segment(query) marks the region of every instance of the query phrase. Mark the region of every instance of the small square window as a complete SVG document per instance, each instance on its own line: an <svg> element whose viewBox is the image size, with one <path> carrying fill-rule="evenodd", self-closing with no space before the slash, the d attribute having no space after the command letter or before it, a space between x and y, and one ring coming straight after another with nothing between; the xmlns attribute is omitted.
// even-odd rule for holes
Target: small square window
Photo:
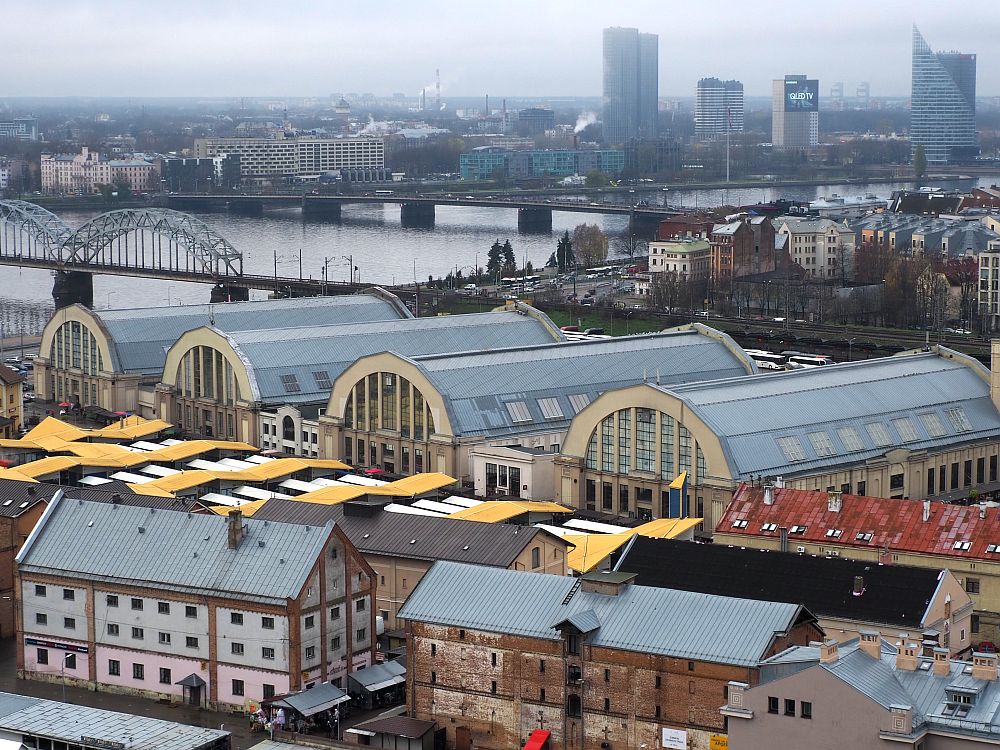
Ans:
<svg viewBox="0 0 1000 750"><path fill-rule="evenodd" d="M187 605L185 607L185 616L188 618L196 619L198 615L197 606Z"/></svg>
<svg viewBox="0 0 1000 750"><path fill-rule="evenodd" d="M136 663L133 663L133 679L138 680L144 680L144 665Z"/></svg>
<svg viewBox="0 0 1000 750"><path fill-rule="evenodd" d="M315 646L309 646L305 648L305 656L304 654L306 660L313 660L315 657Z"/></svg>
<svg viewBox="0 0 1000 750"><path fill-rule="evenodd" d="M131 598L131 609L134 610L139 611L143 610L143 600L140 598Z"/></svg>
<svg viewBox="0 0 1000 750"><path fill-rule="evenodd" d="M335 606L330 609L330 620L336 620L340 618L340 606Z"/></svg>
<svg viewBox="0 0 1000 750"><path fill-rule="evenodd" d="M171 642L171 634L166 632L159 632L158 635L159 643L165 645L169 645Z"/></svg>
<svg viewBox="0 0 1000 750"><path fill-rule="evenodd" d="M46 597L47 593L46 585L35 584L35 597Z"/></svg>
<svg viewBox="0 0 1000 750"><path fill-rule="evenodd" d="M356 630L356 641L364 641L366 638L366 628L361 628Z"/></svg>
<svg viewBox="0 0 1000 750"><path fill-rule="evenodd" d="M268 647L262 647L262 658L266 660L275 660L275 652L274 648Z"/></svg>
<svg viewBox="0 0 1000 750"><path fill-rule="evenodd" d="M261 625L262 629L273 630L275 626L273 617L263 616L261 619Z"/></svg>
<svg viewBox="0 0 1000 750"><path fill-rule="evenodd" d="M768 696L768 713L773 714L779 714L779 698L774 696Z"/></svg>
<svg viewBox="0 0 1000 750"><path fill-rule="evenodd" d="M108 660L108 672L110 676L120 676L120 661L116 660Z"/></svg>
<svg viewBox="0 0 1000 750"><path fill-rule="evenodd" d="M36 662L41 665L48 665L48 650L43 648L38 648L36 652Z"/></svg>
<svg viewBox="0 0 1000 750"><path fill-rule="evenodd" d="M115 608L119 606L119 597L116 595L108 594L106 597L106 606Z"/></svg>
<svg viewBox="0 0 1000 750"><path fill-rule="evenodd" d="M75 601L75 592L73 589L65 588L63 590L63 599L67 601Z"/></svg>
<svg viewBox="0 0 1000 750"><path fill-rule="evenodd" d="M355 601L356 607L356 611L359 612L365 611L366 607L366 599L360 599Z"/></svg>
<svg viewBox="0 0 1000 750"><path fill-rule="evenodd" d="M199 644L199 640L198 637L190 636L186 636L186 647L193 648L198 648Z"/></svg>
<svg viewBox="0 0 1000 750"><path fill-rule="evenodd" d="M232 682L232 694L235 696L243 696L245 689L245 685L243 680L233 679Z"/></svg>
<svg viewBox="0 0 1000 750"><path fill-rule="evenodd" d="M241 656L244 654L244 644L237 642L231 642L231 654Z"/></svg>
<svg viewBox="0 0 1000 750"><path fill-rule="evenodd" d="M115 623L107 623L107 634L110 636L118 636L120 631L119 625Z"/></svg>
<svg viewBox="0 0 1000 750"><path fill-rule="evenodd" d="M36 624L41 625L47 625L47 614L43 613L36 613Z"/></svg>
<svg viewBox="0 0 1000 750"><path fill-rule="evenodd" d="M137 627L132 627L131 631L132 631L132 639L142 640L144 637L144 632L143 628Z"/></svg>
<svg viewBox="0 0 1000 750"><path fill-rule="evenodd" d="M304 628L309 629L313 628L315 623L314 616L310 615L305 617L304 622Z"/></svg>
<svg viewBox="0 0 1000 750"><path fill-rule="evenodd" d="M75 629L75 618L71 617L64 617L64 627L67 629Z"/></svg>
<svg viewBox="0 0 1000 750"><path fill-rule="evenodd" d="M171 669L167 668L159 668L159 683L168 685L172 684L172 676Z"/></svg>
<svg viewBox="0 0 1000 750"><path fill-rule="evenodd" d="M784 716L796 716L795 707L795 699L784 699Z"/></svg>
<svg viewBox="0 0 1000 750"><path fill-rule="evenodd" d="M806 719L812 719L812 702L802 701L800 714L801 718Z"/></svg>
<svg viewBox="0 0 1000 750"><path fill-rule="evenodd" d="M64 657L66 669L76 669L77 665L77 655L74 653L66 653Z"/></svg>
<svg viewBox="0 0 1000 750"><path fill-rule="evenodd" d="M243 614L238 612L231 612L231 624L236 625L243 625L244 621Z"/></svg>
<svg viewBox="0 0 1000 750"><path fill-rule="evenodd" d="M168 602L164 602L160 601L162 602L158 602L157 609L158 607L158 614L165 614L170 615L170 605Z"/></svg>

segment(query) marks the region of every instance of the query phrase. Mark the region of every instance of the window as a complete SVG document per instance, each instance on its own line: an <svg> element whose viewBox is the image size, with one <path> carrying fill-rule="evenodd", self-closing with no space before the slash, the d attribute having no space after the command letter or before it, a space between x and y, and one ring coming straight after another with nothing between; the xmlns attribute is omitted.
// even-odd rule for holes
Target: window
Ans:
<svg viewBox="0 0 1000 750"><path fill-rule="evenodd" d="M36 662L41 665L48 665L48 650L44 648L38 648L36 652Z"/></svg>
<svg viewBox="0 0 1000 750"><path fill-rule="evenodd" d="M522 401L508 402L505 405L512 422L515 423L524 423L531 422L532 418L530 412L526 403Z"/></svg>
<svg viewBox="0 0 1000 750"><path fill-rule="evenodd" d="M972 430L972 426L965 413L963 408L960 407L946 410L946 414L951 424L955 431L960 433L967 432Z"/></svg>
<svg viewBox="0 0 1000 750"><path fill-rule="evenodd" d="M187 605L185 608L185 616L188 618L197 618L197 607L195 606Z"/></svg>
<svg viewBox="0 0 1000 750"><path fill-rule="evenodd" d="M336 620L340 618L340 606L335 606L330 609L330 616L331 620Z"/></svg>
<svg viewBox="0 0 1000 750"><path fill-rule="evenodd" d="M935 468L930 466L927 470L927 495L930 496L934 494L936 485L935 480Z"/></svg>
<svg viewBox="0 0 1000 750"><path fill-rule="evenodd" d="M491 681L491 693L495 695L497 692L497 683L495 680Z"/></svg>
<svg viewBox="0 0 1000 750"><path fill-rule="evenodd" d="M789 534L794 535L803 535L806 531L808 527L800 525L793 525L789 530Z"/></svg>
<svg viewBox="0 0 1000 750"><path fill-rule="evenodd" d="M610 699L608 698L604 698L604 712L606 713L610 712Z"/></svg>
<svg viewBox="0 0 1000 750"><path fill-rule="evenodd" d="M654 717L658 719L661 717L661 707L658 703L657 705L655 705L654 713Z"/></svg>
<svg viewBox="0 0 1000 750"><path fill-rule="evenodd" d="M543 702L545 701L545 688L540 688L539 695L539 700Z"/></svg>
<svg viewBox="0 0 1000 750"><path fill-rule="evenodd" d="M761 531L764 532L773 532L777 530L777 523L770 522L762 524Z"/></svg>
<svg viewBox="0 0 1000 750"><path fill-rule="evenodd" d="M114 659L108 661L108 670L109 676L120 676L121 673L120 670L121 665L119 660L112 660Z"/></svg>
<svg viewBox="0 0 1000 750"><path fill-rule="evenodd" d="M795 716L795 699L785 699L784 704L784 716Z"/></svg>
<svg viewBox="0 0 1000 750"><path fill-rule="evenodd" d="M171 669L167 668L159 668L159 681L161 684L165 684L169 685L172 684L172 676Z"/></svg>
<svg viewBox="0 0 1000 750"><path fill-rule="evenodd" d="M888 447L894 443L885 425L881 423L870 423L865 425L866 430L876 447Z"/></svg>
<svg viewBox="0 0 1000 750"><path fill-rule="evenodd" d="M275 686L272 684L268 684L264 683L262 686L263 690L263 699L268 699L274 697L275 693Z"/></svg>
<svg viewBox="0 0 1000 750"><path fill-rule="evenodd" d="M364 641L366 638L366 628L361 628L356 630L356 641Z"/></svg>
<svg viewBox="0 0 1000 750"><path fill-rule="evenodd" d="M341 640L340 636L336 636L331 639L331 649L334 651L339 651L341 647Z"/></svg>
<svg viewBox="0 0 1000 750"><path fill-rule="evenodd" d="M772 696L768 696L768 713L773 714L779 714L779 698Z"/></svg>
<svg viewBox="0 0 1000 750"><path fill-rule="evenodd" d="M540 567L541 561L541 553L540 548L536 546L532 548L531 553L531 565L534 570Z"/></svg>
<svg viewBox="0 0 1000 750"><path fill-rule="evenodd" d="M132 627L131 631L133 639L142 640L144 637L144 632L143 628L137 627Z"/></svg>
<svg viewBox="0 0 1000 750"><path fill-rule="evenodd" d="M952 462L950 471L951 475L951 489L958 489L959 485L959 466L958 462Z"/></svg>
<svg viewBox="0 0 1000 750"><path fill-rule="evenodd" d="M972 484L973 473L972 464L972 460L965 460L963 463L963 486L967 487Z"/></svg>
<svg viewBox="0 0 1000 750"><path fill-rule="evenodd" d="M867 543L872 541L873 536L873 532L859 532L856 536L856 541L862 541Z"/></svg>
<svg viewBox="0 0 1000 750"><path fill-rule="evenodd" d="M748 525L748 519L738 519L733 522L733 528L745 529Z"/></svg>
<svg viewBox="0 0 1000 750"><path fill-rule="evenodd" d="M75 617L64 617L64 628L72 630L75 629Z"/></svg>
<svg viewBox="0 0 1000 750"><path fill-rule="evenodd" d="M132 673L133 679L138 680L144 680L144 665L137 663L133 663L132 668Z"/></svg>
<svg viewBox="0 0 1000 750"><path fill-rule="evenodd" d="M46 597L47 593L46 587L45 585L35 584L35 597Z"/></svg>
<svg viewBox="0 0 1000 750"><path fill-rule="evenodd" d="M430 681L432 685L437 683L437 676L435 671L431 671L431 677Z"/></svg>
<svg viewBox="0 0 1000 750"><path fill-rule="evenodd" d="M236 612L231 612L231 624L236 625L244 625L244 618L242 613Z"/></svg>
<svg viewBox="0 0 1000 750"><path fill-rule="evenodd" d="M812 702L802 701L800 705L801 706L800 713L801 718L806 719L812 719Z"/></svg>
<svg viewBox="0 0 1000 750"><path fill-rule="evenodd" d="M892 420L893 425L899 434L902 442L913 442L918 440L919 436L913 423L907 416L902 418L897 418Z"/></svg>
<svg viewBox="0 0 1000 750"><path fill-rule="evenodd" d="M75 601L75 592L73 589L63 588L63 599L67 601Z"/></svg>
<svg viewBox="0 0 1000 750"><path fill-rule="evenodd" d="M974 594L980 594L980 580L975 578L968 578L968 576L965 580L965 589L967 593Z"/></svg>
<svg viewBox="0 0 1000 750"><path fill-rule="evenodd" d="M829 434L823 431L807 433L809 440L817 456L823 457L836 455L837 452L830 438Z"/></svg>
<svg viewBox="0 0 1000 750"><path fill-rule="evenodd" d="M273 630L275 626L273 617L262 616L261 621L261 625L262 629Z"/></svg>
<svg viewBox="0 0 1000 750"><path fill-rule="evenodd" d="M366 607L366 599L359 599L355 601L356 607L356 611L359 612L365 611Z"/></svg>
<svg viewBox="0 0 1000 750"><path fill-rule="evenodd" d="M837 433L846 452L855 452L864 450L864 445L856 430L852 427L846 427L837 429Z"/></svg>
<svg viewBox="0 0 1000 750"><path fill-rule="evenodd" d="M976 468L976 483L981 484L985 482L985 457L981 457L977 459Z"/></svg>
<svg viewBox="0 0 1000 750"><path fill-rule="evenodd" d="M695 671L695 665L694 661L688 661L688 671L692 671L691 672Z"/></svg>
<svg viewBox="0 0 1000 750"><path fill-rule="evenodd" d="M539 663L539 672L544 674L545 670L545 660L540 660Z"/></svg>
<svg viewBox="0 0 1000 750"><path fill-rule="evenodd" d="M237 679L232 679L232 694L235 696L243 696L245 688L244 681Z"/></svg>
<svg viewBox="0 0 1000 750"><path fill-rule="evenodd" d="M118 637L120 630L118 624L112 623L108 623L107 628L107 635L112 636Z"/></svg>
<svg viewBox="0 0 1000 750"><path fill-rule="evenodd" d="M168 602L164 602L160 601L162 602L158 602L158 614L165 614L170 615L170 605Z"/></svg>
<svg viewBox="0 0 1000 750"><path fill-rule="evenodd" d="M890 490L902 490L904 486L904 475L901 473L891 475L889 485Z"/></svg>
<svg viewBox="0 0 1000 750"><path fill-rule="evenodd" d="M274 648L270 647L262 647L262 659L267 660L274 660L275 656L275 652Z"/></svg>
<svg viewBox="0 0 1000 750"><path fill-rule="evenodd" d="M858 481L857 488L857 494L860 496L866 496L866 481Z"/></svg>
<svg viewBox="0 0 1000 750"><path fill-rule="evenodd" d="M537 399L537 403L542 414L545 419L562 419L564 416L562 408L557 397Z"/></svg>
<svg viewBox="0 0 1000 750"><path fill-rule="evenodd" d="M143 600L140 598L131 598L131 609L134 610L139 611L143 610Z"/></svg>
<svg viewBox="0 0 1000 750"><path fill-rule="evenodd" d="M777 444L782 451L787 461L792 462L804 461L806 456L802 446L798 438L794 436L788 436L775 439Z"/></svg>
<svg viewBox="0 0 1000 750"><path fill-rule="evenodd" d="M159 632L158 637L159 643L165 645L169 645L171 642L171 634L166 632Z"/></svg>
<svg viewBox="0 0 1000 750"><path fill-rule="evenodd" d="M312 629L315 623L314 616L310 615L305 617L304 622L304 629Z"/></svg>
<svg viewBox="0 0 1000 750"><path fill-rule="evenodd" d="M186 647L191 648L198 648L199 644L199 641L198 637L190 636L186 636Z"/></svg>
<svg viewBox="0 0 1000 750"><path fill-rule="evenodd" d="M36 613L36 624L41 625L47 625L47 614L41 613Z"/></svg>
<svg viewBox="0 0 1000 750"><path fill-rule="evenodd" d="M309 661L313 660L315 657L315 646L309 646L305 648L305 659Z"/></svg>
<svg viewBox="0 0 1000 750"><path fill-rule="evenodd" d="M588 406L590 402L590 397L586 394L573 394L569 396L569 403L576 413L578 413Z"/></svg>
<svg viewBox="0 0 1000 750"><path fill-rule="evenodd" d="M281 382L286 393L290 394L299 393L302 391L295 374L285 374L280 376Z"/></svg>
<svg viewBox="0 0 1000 750"><path fill-rule="evenodd" d="M244 655L244 644L239 642L231 642L231 653L234 655L240 656Z"/></svg>
<svg viewBox="0 0 1000 750"><path fill-rule="evenodd" d="M926 413L918 416L927 433L932 437L941 437L948 434L937 413Z"/></svg>
<svg viewBox="0 0 1000 750"><path fill-rule="evenodd" d="M333 389L329 372L324 370L325 371L318 371L312 372L312 375L317 387L321 390L325 390L328 391Z"/></svg>

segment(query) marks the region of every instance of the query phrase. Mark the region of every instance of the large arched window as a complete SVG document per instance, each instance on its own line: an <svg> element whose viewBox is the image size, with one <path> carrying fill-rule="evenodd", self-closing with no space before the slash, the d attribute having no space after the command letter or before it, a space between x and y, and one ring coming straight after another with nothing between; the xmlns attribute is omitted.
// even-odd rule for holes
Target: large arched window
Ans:
<svg viewBox="0 0 1000 750"><path fill-rule="evenodd" d="M220 404L232 405L239 396L239 386L232 366L223 353L209 346L193 346L182 356L176 379L176 392L188 398L200 398L214 401Z"/></svg>
<svg viewBox="0 0 1000 750"><path fill-rule="evenodd" d="M410 381L394 373L377 372L359 380L352 389L346 401L343 416L345 428L368 431L383 430L399 433L400 437L424 440L436 431L433 416L421 392Z"/></svg>
<svg viewBox="0 0 1000 750"><path fill-rule="evenodd" d="M52 340L49 355L51 365L57 369L77 369L88 375L96 376L104 367L103 359L95 337L86 325L78 321L69 321L59 326Z"/></svg>
<svg viewBox="0 0 1000 750"><path fill-rule="evenodd" d="M295 424L292 417L287 415L283 417L282 424L282 430L283 440L288 441L295 441Z"/></svg>
<svg viewBox="0 0 1000 750"><path fill-rule="evenodd" d="M704 454L687 429L668 414L645 408L629 408L620 410L605 417L592 433L585 456L585 468L592 471L622 474L637 473L648 474L670 482L679 473L687 471L692 480L699 481L706 478L708 469Z"/></svg>

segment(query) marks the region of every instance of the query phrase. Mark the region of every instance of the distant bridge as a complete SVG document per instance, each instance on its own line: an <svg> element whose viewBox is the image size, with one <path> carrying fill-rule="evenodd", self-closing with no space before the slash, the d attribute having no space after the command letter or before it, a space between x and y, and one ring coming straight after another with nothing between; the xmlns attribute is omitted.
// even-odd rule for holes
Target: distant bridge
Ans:
<svg viewBox="0 0 1000 750"><path fill-rule="evenodd" d="M350 293L360 288L358 284L243 274L243 254L201 220L187 214L164 208L123 209L105 213L74 229L45 208L25 201L0 201L0 264L54 270L56 274L53 296L58 308L77 302L93 306L92 275L98 273L213 284L212 298L217 301L249 299L249 289L262 289L289 296L308 296Z"/></svg>
<svg viewBox="0 0 1000 750"><path fill-rule="evenodd" d="M551 232L553 211L627 216L633 224L642 223L655 225L660 220L684 212L680 206L635 206L556 199L483 196L424 195L386 190L375 194L340 194L334 195L288 194L236 195L174 194L167 197L167 206L183 210L225 208L237 213L254 216L262 215L265 205L280 206L301 206L304 216L339 221L345 204L395 204L401 206L401 225L406 226L433 227L436 206L451 206L516 209L518 213L518 230L524 232Z"/></svg>

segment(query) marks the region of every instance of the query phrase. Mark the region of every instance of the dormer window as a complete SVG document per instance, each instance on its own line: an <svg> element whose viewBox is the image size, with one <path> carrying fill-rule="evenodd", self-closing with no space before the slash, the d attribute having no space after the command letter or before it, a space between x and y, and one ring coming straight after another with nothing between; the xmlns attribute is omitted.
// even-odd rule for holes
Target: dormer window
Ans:
<svg viewBox="0 0 1000 750"><path fill-rule="evenodd" d="M873 532L861 532L856 535L856 541L869 542L873 539Z"/></svg>
<svg viewBox="0 0 1000 750"><path fill-rule="evenodd" d="M761 528L761 532L773 532L778 528L776 523L772 523L764 523Z"/></svg>
<svg viewBox="0 0 1000 750"><path fill-rule="evenodd" d="M738 519L733 522L733 528L745 529L748 525L748 519Z"/></svg>
<svg viewBox="0 0 1000 750"><path fill-rule="evenodd" d="M966 551L970 550L971 546L971 541L956 541L954 544L954 550L962 551Z"/></svg>
<svg viewBox="0 0 1000 750"><path fill-rule="evenodd" d="M795 535L800 535L804 534L807 529L807 526L795 525L790 528L789 533Z"/></svg>
<svg viewBox="0 0 1000 750"><path fill-rule="evenodd" d="M843 531L840 529L828 529L825 535L828 538L838 538L842 535Z"/></svg>

